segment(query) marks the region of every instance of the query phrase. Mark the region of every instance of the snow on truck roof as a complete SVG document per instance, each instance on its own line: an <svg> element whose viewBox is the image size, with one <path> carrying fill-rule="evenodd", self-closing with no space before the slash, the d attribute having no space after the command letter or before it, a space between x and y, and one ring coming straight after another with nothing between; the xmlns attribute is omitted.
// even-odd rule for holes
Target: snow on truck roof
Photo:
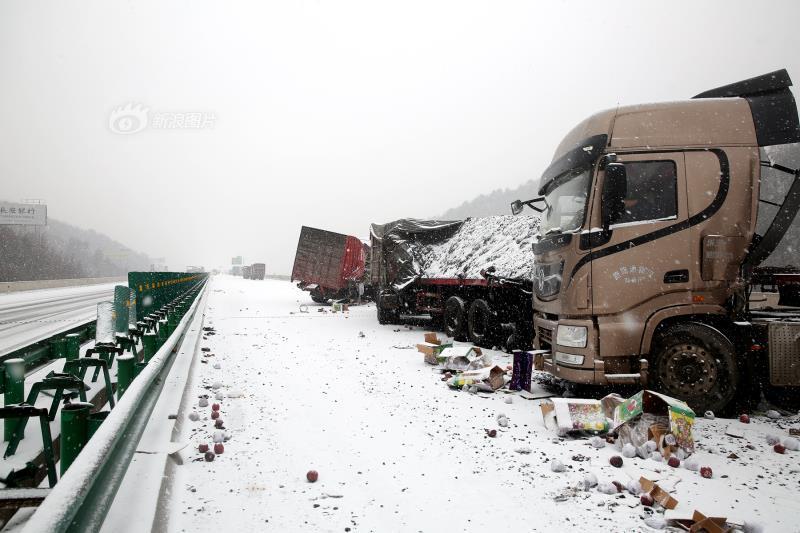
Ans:
<svg viewBox="0 0 800 533"><path fill-rule="evenodd" d="M456 232L447 240L421 248L419 260L423 278L455 278L461 276L467 279L481 279L480 271L491 266L496 267L496 274L503 277L532 279L533 254L532 246L535 241L539 225L539 216L524 216L503 215L466 219Z"/></svg>

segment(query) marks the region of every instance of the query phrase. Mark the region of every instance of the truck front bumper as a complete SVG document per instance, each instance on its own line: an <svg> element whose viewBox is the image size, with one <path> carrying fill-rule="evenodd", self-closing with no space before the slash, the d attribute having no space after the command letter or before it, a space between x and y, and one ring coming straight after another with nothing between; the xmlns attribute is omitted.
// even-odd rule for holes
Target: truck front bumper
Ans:
<svg viewBox="0 0 800 533"><path fill-rule="evenodd" d="M549 355L544 357L540 369L567 381L576 383L598 385L623 384L647 385L648 362L636 355L626 355L601 358L598 353L599 345L597 328L591 320L566 319L558 321L535 317L534 322L536 333L535 348L550 351ZM587 344L586 348L564 347L556 344L558 323L566 325L587 327Z"/></svg>

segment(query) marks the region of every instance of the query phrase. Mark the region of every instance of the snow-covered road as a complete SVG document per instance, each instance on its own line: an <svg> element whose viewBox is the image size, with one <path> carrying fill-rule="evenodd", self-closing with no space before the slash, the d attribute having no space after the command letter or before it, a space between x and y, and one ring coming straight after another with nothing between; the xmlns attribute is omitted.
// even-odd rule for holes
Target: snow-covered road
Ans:
<svg viewBox="0 0 800 533"><path fill-rule="evenodd" d="M423 329L378 325L371 305L336 314L311 303L307 295L286 282L216 276L211 283L204 326L217 330L199 343L210 350L198 354L182 416L182 439L189 442L187 462L171 470L166 515L156 529L175 531L415 531L436 532L497 530L520 531L648 531L639 498L625 492L613 495L583 489L583 476L591 471L601 482L638 480L641 475L657 481L680 501L671 515L690 517L695 509L713 516L760 522L770 531L797 531L800 452L775 453L764 441L764 434L799 426L797 416L776 422L756 416L741 439L724 435L731 420L697 420L698 462L713 468L713 480L683 468L674 469L652 460L628 459L620 470L609 465L614 448L593 449L586 440L562 440L543 426L538 402L504 394L475 395L448 389L412 346L422 339ZM213 447L211 407L197 407L201 394L214 398L216 384L222 394L220 414L229 435L222 454L209 463L196 450L201 442ZM511 422L508 428L497 427L496 416L504 412ZM551 472L550 461L563 461L566 472ZM319 482L308 483L306 471L318 470ZM499 430L496 438L486 437L485 427ZM194 409L201 415L197 422L185 418ZM493 351L498 363L505 365L508 357ZM301 312L299 303L308 304L308 313Z"/></svg>
<svg viewBox="0 0 800 533"><path fill-rule="evenodd" d="M0 356L91 320L96 317L96 304L102 301L113 300L115 282L104 284L25 291L0 294Z"/></svg>

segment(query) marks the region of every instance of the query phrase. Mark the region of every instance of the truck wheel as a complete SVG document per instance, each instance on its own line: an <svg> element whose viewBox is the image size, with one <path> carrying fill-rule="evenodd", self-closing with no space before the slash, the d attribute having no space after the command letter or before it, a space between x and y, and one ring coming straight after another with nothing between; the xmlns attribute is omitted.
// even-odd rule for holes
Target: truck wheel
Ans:
<svg viewBox="0 0 800 533"><path fill-rule="evenodd" d="M465 325L467 313L467 304L463 299L457 296L452 296L445 302L444 321L444 330L447 335L457 340L466 340L465 329Z"/></svg>
<svg viewBox="0 0 800 533"><path fill-rule="evenodd" d="M495 314L486 301L482 299L475 299L470 306L468 318L468 328L470 340L477 345L490 348L496 333L495 323L496 325Z"/></svg>
<svg viewBox="0 0 800 533"><path fill-rule="evenodd" d="M399 317L397 310L384 308L382 305L382 299L379 295L376 301L377 316L379 324L383 325L396 323Z"/></svg>
<svg viewBox="0 0 800 533"><path fill-rule="evenodd" d="M684 401L698 414L710 410L721 414L734 398L739 379L739 373L733 344L724 335L712 328L698 323L689 323L669 327L661 337L656 347L651 374L655 389L668 395Z"/></svg>

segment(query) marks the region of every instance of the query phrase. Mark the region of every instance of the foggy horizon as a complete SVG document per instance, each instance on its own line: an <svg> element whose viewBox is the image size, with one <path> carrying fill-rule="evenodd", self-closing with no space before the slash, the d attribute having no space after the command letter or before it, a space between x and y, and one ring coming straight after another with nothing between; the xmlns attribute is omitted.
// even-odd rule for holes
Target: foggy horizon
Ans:
<svg viewBox="0 0 800 533"><path fill-rule="evenodd" d="M688 98L704 90L783 68L800 81L798 4L770 5L769 23L753 23L753 13L744 2L673 3L668 11L630 1L602 7L594 3L407 3L392 5L366 2L271 4L157 3L89 2L83 5L10 2L0 7L0 61L4 74L0 144L1 200L43 199L53 219L99 232L153 258L163 257L172 271L199 264L209 269L229 266L231 257L242 255L246 263L265 262L270 273L289 274L302 224L367 238L369 225L406 217L431 218L479 195L539 178L564 134L585 117L613 106ZM148 124L142 131L127 117L146 107Z"/></svg>

